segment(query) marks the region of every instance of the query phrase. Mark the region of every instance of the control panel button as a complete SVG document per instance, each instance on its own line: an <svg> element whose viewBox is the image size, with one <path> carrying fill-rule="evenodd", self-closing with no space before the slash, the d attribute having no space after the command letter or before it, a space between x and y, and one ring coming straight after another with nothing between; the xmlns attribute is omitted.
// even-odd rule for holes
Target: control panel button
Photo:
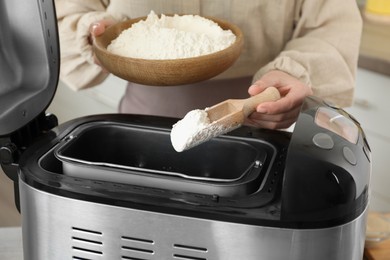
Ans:
<svg viewBox="0 0 390 260"><path fill-rule="evenodd" d="M325 133L317 133L313 138L312 140L314 144L318 147L322 149L326 149L329 150L333 148L334 146L334 142L331 136Z"/></svg>
<svg viewBox="0 0 390 260"><path fill-rule="evenodd" d="M348 147L343 147L343 155L346 161L350 163L351 165L355 165L357 164L357 160L355 155L353 151Z"/></svg>

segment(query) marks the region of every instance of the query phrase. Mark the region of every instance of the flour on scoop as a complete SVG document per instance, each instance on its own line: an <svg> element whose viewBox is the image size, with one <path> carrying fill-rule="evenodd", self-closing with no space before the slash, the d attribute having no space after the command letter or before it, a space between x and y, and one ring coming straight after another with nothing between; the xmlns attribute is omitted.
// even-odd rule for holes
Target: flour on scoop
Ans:
<svg viewBox="0 0 390 260"><path fill-rule="evenodd" d="M195 146L221 134L226 133L230 128L210 122L210 119L208 118L207 109L205 110L196 109L191 111L187 113L185 117L173 125L171 132L171 142L174 148L177 152L181 152Z"/></svg>

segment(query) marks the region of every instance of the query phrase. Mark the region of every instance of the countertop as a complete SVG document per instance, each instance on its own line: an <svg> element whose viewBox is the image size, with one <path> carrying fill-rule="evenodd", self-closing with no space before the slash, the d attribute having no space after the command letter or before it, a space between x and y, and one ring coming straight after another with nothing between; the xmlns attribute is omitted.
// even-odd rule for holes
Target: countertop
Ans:
<svg viewBox="0 0 390 260"><path fill-rule="evenodd" d="M390 226L389 220L390 222L390 213L372 212L368 214L367 227L367 232L375 234L384 233L388 233ZM370 247L365 247L365 255L367 260L386 260L390 259L390 238L379 243L372 243ZM372 235L375 237L376 235Z"/></svg>
<svg viewBox="0 0 390 260"><path fill-rule="evenodd" d="M390 257L390 240L386 240L377 246L370 248L366 248L365 251L365 256L367 260L388 260Z"/></svg>

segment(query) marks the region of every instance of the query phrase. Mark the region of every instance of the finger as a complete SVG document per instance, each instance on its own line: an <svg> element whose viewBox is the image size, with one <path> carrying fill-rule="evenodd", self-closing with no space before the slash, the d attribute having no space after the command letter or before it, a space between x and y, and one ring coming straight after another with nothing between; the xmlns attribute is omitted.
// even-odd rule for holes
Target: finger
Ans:
<svg viewBox="0 0 390 260"><path fill-rule="evenodd" d="M249 125L257 128L274 129L285 129L289 127L295 123L295 121L294 119L279 121L281 122L269 121L254 121L250 119L248 119L245 121L245 125Z"/></svg>
<svg viewBox="0 0 390 260"><path fill-rule="evenodd" d="M267 114L259 113L255 112L251 114L248 118L252 120L264 121L268 121L283 122L281 121L296 119L298 116L300 111L300 107L297 107L297 108L290 110L280 114Z"/></svg>
<svg viewBox="0 0 390 260"><path fill-rule="evenodd" d="M288 128L290 126L296 121L299 115L300 111L300 107L298 107L294 109L281 114L272 115L268 114L264 114L255 112L250 115L247 119L245 123L246 124L252 125L256 127L272 129Z"/></svg>
<svg viewBox="0 0 390 260"><path fill-rule="evenodd" d="M267 88L271 86L273 86L274 85L266 81L262 80L259 80L254 83L248 88L248 92L251 96L256 95L262 92Z"/></svg>
<svg viewBox="0 0 390 260"><path fill-rule="evenodd" d="M269 115L257 113L253 113L252 115L247 118L246 123L248 123L251 125L258 127L267 128L271 129L286 128L293 124L297 119L299 115L300 109L301 108L297 108L284 114L273 115Z"/></svg>
<svg viewBox="0 0 390 260"><path fill-rule="evenodd" d="M256 109L256 111L261 113L276 114L280 114L285 112L299 107L300 108L306 96L306 93L299 90L297 91L289 89L291 90L284 96L282 94L282 98L274 102L266 102L258 105ZM283 93L284 92L283 87L278 89L281 93Z"/></svg>
<svg viewBox="0 0 390 260"><path fill-rule="evenodd" d="M109 26L113 25L115 22L114 20L110 19L106 19L93 23L90 27L90 31L91 35L95 37L100 35L104 33L105 29Z"/></svg>
<svg viewBox="0 0 390 260"><path fill-rule="evenodd" d="M278 100L271 102L266 102L259 104L256 108L256 112L263 114L273 115L284 114L297 108L300 108L300 102L295 102L292 100L288 100L288 98L282 98Z"/></svg>

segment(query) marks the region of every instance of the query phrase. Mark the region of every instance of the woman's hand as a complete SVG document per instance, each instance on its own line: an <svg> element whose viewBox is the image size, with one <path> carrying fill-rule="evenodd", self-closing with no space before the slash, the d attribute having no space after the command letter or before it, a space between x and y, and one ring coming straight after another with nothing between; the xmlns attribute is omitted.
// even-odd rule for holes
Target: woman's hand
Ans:
<svg viewBox="0 0 390 260"><path fill-rule="evenodd" d="M96 22L95 22L90 26L89 31L90 34L88 38L89 40L89 44L90 42L91 46L94 40L94 37L102 35L105 31L106 28L116 23L116 21L111 19L105 19L107 20L103 20ZM97 65L101 66L100 62L99 61L94 54L94 60Z"/></svg>
<svg viewBox="0 0 390 260"><path fill-rule="evenodd" d="M90 30L89 30L92 37L95 37L100 35L103 34L106 28L116 23L114 20L110 19L105 19L107 20L102 20L94 23L90 26Z"/></svg>
<svg viewBox="0 0 390 260"><path fill-rule="evenodd" d="M263 91L268 87L272 86L277 88L281 95L281 99L275 102L266 102L257 106L256 111L249 116L246 122L246 124L261 128L276 129L288 128L290 126L295 122L300 112L301 105L306 97L313 94L311 88L292 76L284 72L276 70L274 70L267 73L259 80L249 87L248 92L251 95L256 95Z"/></svg>

